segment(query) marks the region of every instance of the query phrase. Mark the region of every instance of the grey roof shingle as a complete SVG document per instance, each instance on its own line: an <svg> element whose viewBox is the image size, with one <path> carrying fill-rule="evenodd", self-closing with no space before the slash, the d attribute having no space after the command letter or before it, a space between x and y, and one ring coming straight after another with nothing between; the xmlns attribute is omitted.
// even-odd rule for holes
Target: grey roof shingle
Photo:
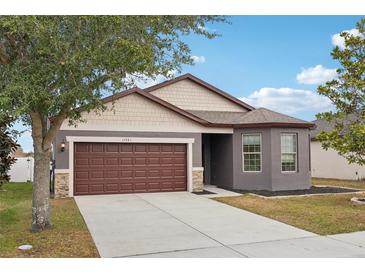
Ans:
<svg viewBox="0 0 365 274"><path fill-rule="evenodd" d="M310 133L312 139L316 138L316 137L320 132L324 131L328 132L333 130L335 126L336 122L336 120L329 122L327 120L323 119L319 119L312 122L316 125L316 128L311 130ZM353 114L349 114L343 120L339 120L340 124L342 123L345 125L347 125L351 123L361 123L361 124L365 123L365 121L361 119L358 115Z"/></svg>
<svg viewBox="0 0 365 274"><path fill-rule="evenodd" d="M210 111L200 111L186 110L189 112L198 117L207 121L211 123L230 124L254 124L271 123L306 124L310 125L311 123L303 120L292 117L264 108L259 108L254 110L246 112L232 112Z"/></svg>

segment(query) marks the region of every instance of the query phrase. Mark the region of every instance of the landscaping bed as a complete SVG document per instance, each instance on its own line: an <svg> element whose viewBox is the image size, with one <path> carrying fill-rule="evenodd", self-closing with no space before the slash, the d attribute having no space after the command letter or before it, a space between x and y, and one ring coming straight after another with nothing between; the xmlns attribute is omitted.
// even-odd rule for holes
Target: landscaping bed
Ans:
<svg viewBox="0 0 365 274"><path fill-rule="evenodd" d="M322 235L329 235L342 233L346 233L365 230L365 206L352 205L351 198L355 196L365 198L365 193L353 193L351 194L335 195L331 194L325 195L301 196L297 197L285 197L273 199L269 199L249 194L233 197L228 197L214 198L214 200L261 215ZM355 188L361 188L362 182L344 181L340 183L337 180L337 183L344 187Z"/></svg>
<svg viewBox="0 0 365 274"><path fill-rule="evenodd" d="M296 196L300 195L321 194L326 194L347 193L352 193L364 191L365 190L351 188L326 186L321 187L317 186L313 186L309 189L303 190L298 190L278 191L256 190L245 190L227 189L233 192L244 194L250 193L266 197L285 196Z"/></svg>
<svg viewBox="0 0 365 274"><path fill-rule="evenodd" d="M72 198L64 199L51 200L52 222L55 228L39 233L33 233L30 231L31 221L31 199L32 185L29 183L10 183L3 186L6 191L0 193L0 257L99 257L96 247L75 202ZM33 246L32 250L24 251L18 250L18 246L28 244Z"/></svg>

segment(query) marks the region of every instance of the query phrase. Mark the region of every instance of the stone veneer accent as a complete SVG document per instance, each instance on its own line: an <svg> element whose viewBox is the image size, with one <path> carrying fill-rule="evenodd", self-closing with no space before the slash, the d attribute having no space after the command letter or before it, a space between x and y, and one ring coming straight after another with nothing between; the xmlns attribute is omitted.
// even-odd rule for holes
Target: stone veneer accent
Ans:
<svg viewBox="0 0 365 274"><path fill-rule="evenodd" d="M192 191L195 192L202 192L204 189L204 185L203 178L204 168L202 167L198 167L200 168L193 168L192 175Z"/></svg>
<svg viewBox="0 0 365 274"><path fill-rule="evenodd" d="M59 174L55 174L55 198L64 198L69 197L69 173L57 173Z"/></svg>

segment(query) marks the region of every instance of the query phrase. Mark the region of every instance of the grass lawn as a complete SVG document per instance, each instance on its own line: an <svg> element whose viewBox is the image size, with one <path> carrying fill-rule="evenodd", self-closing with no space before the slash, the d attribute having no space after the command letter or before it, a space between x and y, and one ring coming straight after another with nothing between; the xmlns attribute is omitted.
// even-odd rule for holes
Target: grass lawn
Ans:
<svg viewBox="0 0 365 274"><path fill-rule="evenodd" d="M99 257L97 250L89 232L79 211L73 199L61 199L51 200L52 210L52 221L55 228L39 233L33 233L30 231L31 219L31 199L32 185L28 183L10 183L3 186L6 191L0 193L0 257ZM33 245L33 249L29 251L21 251L16 248L23 244L29 244Z"/></svg>
<svg viewBox="0 0 365 274"><path fill-rule="evenodd" d="M364 189L365 191L365 181L357 181L345 180L329 179L325 179L313 178L312 180L312 184L316 186L327 185L327 186L331 186L346 187L351 188Z"/></svg>
<svg viewBox="0 0 365 274"><path fill-rule="evenodd" d="M365 197L365 194L341 194L335 195L331 194L320 196L292 197L290 198L262 198L248 194L240 196L234 197L215 198L215 200L271 218L321 235L327 235L359 231L365 230L365 206L355 206L351 204L350 199L355 196L360 196ZM313 185L330 185L365 189L365 183L363 182L328 180L314 180Z"/></svg>

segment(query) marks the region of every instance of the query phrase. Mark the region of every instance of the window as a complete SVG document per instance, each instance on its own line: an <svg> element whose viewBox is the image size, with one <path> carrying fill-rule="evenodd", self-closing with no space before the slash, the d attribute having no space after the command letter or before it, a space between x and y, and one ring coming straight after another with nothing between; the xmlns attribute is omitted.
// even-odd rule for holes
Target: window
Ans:
<svg viewBox="0 0 365 274"><path fill-rule="evenodd" d="M285 134L281 134L281 168L282 172L296 172L297 170L297 134L283 133Z"/></svg>
<svg viewBox="0 0 365 274"><path fill-rule="evenodd" d="M261 170L261 134L257 133L258 134L244 134L243 137L243 171L248 172L260 172Z"/></svg>

